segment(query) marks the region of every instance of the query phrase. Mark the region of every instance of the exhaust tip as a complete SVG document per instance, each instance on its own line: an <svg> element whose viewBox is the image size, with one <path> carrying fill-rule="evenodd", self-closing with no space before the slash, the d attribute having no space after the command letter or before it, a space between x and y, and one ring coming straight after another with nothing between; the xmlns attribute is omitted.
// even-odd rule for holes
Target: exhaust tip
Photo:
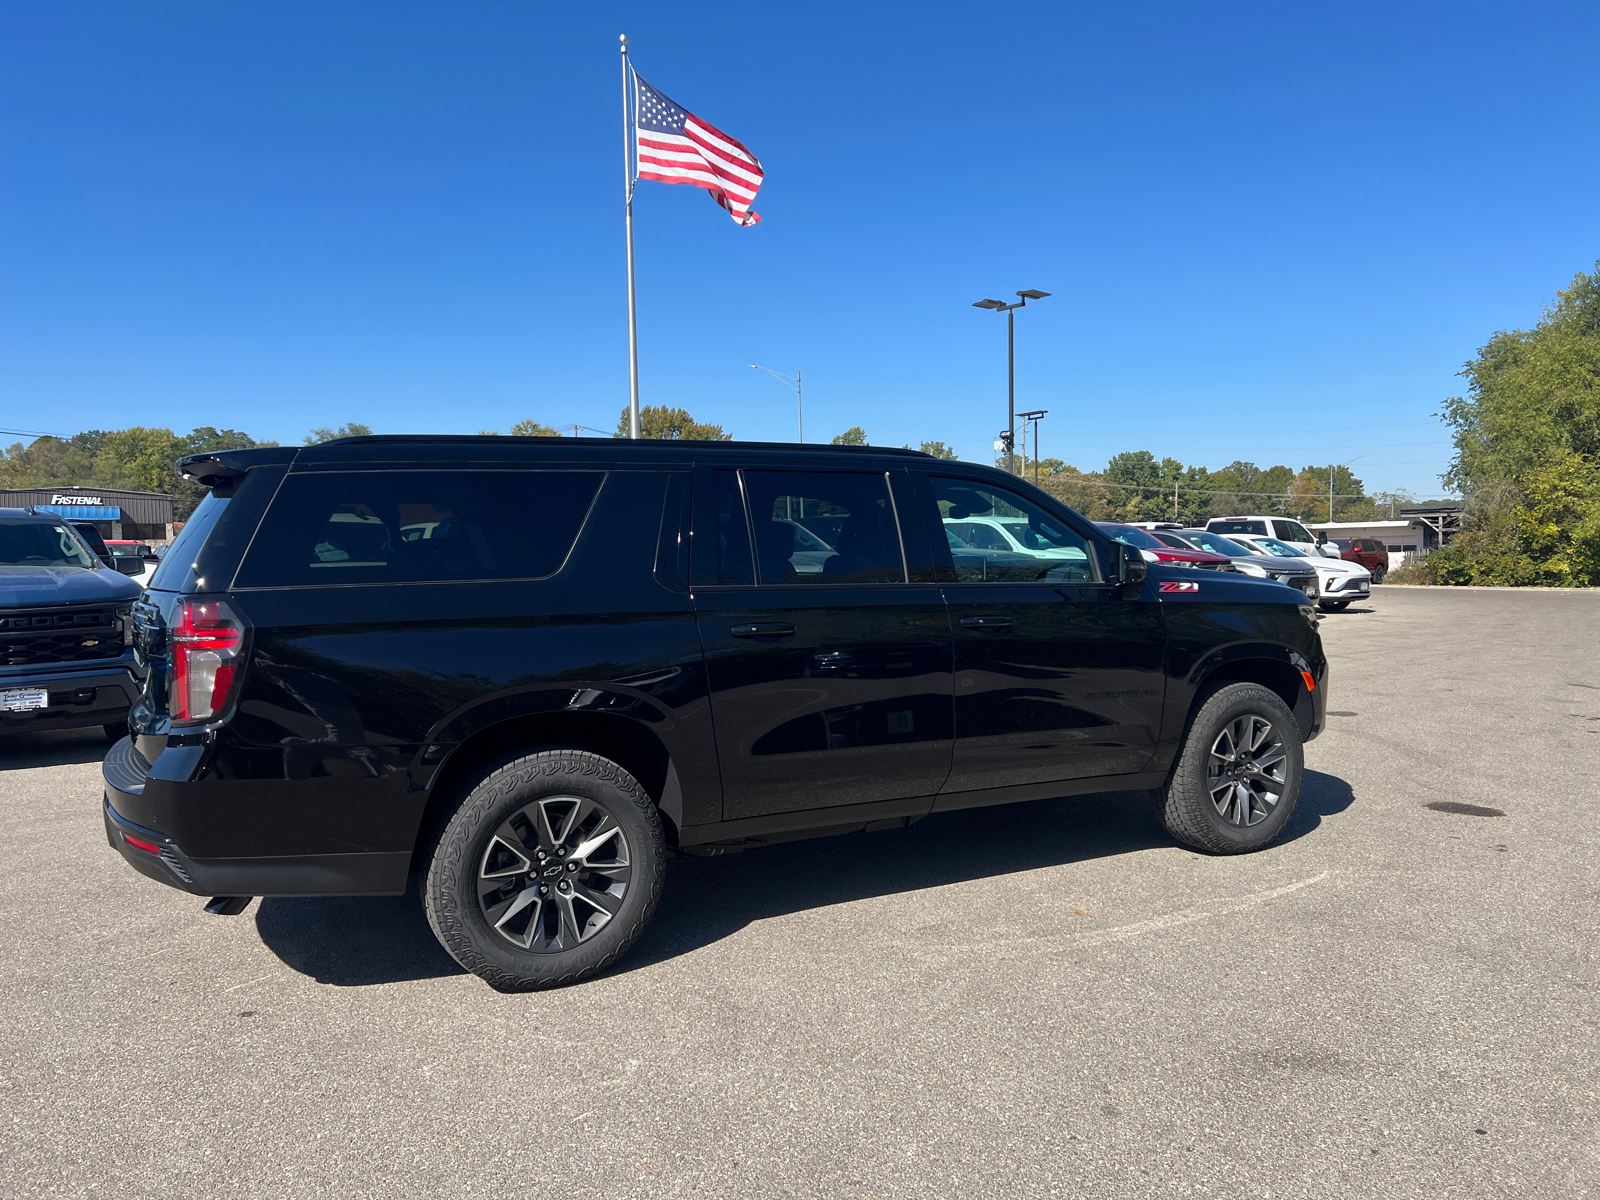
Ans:
<svg viewBox="0 0 1600 1200"><path fill-rule="evenodd" d="M212 915L229 916L239 915L248 907L254 897L248 896L217 896L204 905L204 911Z"/></svg>

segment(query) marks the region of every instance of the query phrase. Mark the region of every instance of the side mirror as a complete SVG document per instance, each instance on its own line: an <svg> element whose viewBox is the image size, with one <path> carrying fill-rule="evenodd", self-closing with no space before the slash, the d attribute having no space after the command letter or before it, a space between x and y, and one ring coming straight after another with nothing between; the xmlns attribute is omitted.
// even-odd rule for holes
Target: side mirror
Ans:
<svg viewBox="0 0 1600 1200"><path fill-rule="evenodd" d="M112 568L126 575L140 575L144 570L146 565L142 558L131 556L113 556L114 561Z"/></svg>
<svg viewBox="0 0 1600 1200"><path fill-rule="evenodd" d="M1142 585L1147 575L1147 566L1141 553L1135 548L1114 540L1111 544L1111 558L1112 580L1119 588L1136 588Z"/></svg>

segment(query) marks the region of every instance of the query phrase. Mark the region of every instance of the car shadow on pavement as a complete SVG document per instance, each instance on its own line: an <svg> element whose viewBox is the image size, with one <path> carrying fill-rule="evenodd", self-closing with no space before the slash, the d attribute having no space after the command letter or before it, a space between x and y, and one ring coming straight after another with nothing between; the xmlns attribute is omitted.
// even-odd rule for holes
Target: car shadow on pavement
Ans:
<svg viewBox="0 0 1600 1200"><path fill-rule="evenodd" d="M437 941L428 925L418 893L418 877L412 877L404 897L340 897L268 898L261 901L256 912L256 928L265 946L289 967L322 983L339 986L360 986L457 975L465 972Z"/></svg>
<svg viewBox="0 0 1600 1200"><path fill-rule="evenodd" d="M1156 818L1152 793L1137 791L1095 794L933 815L907 829L798 842L713 859L686 859L669 863L668 880L658 913L638 945L617 966L620 971L641 968L723 939L754 921L813 908L1138 852L1175 844ZM1350 807L1354 795L1343 779L1307 770L1295 814L1275 846L1306 836L1327 816Z"/></svg>
<svg viewBox="0 0 1600 1200"><path fill-rule="evenodd" d="M1156 818L1150 792L1138 791L1095 794L933 815L906 829L795 842L714 858L685 858L669 862L667 882L658 912L642 939L615 969L622 972L652 965L714 943L761 919L868 898L1017 873L1174 845ZM333 986L361 986L459 974L463 971L435 940L424 916L414 876L405 897L273 898L260 902L255 923L265 945L289 967ZM1313 833L1323 818L1350 807L1354 794L1342 778L1307 770L1295 814L1276 845Z"/></svg>
<svg viewBox="0 0 1600 1200"><path fill-rule="evenodd" d="M100 725L79 729L24 731L7 730L0 738L0 771L81 764L103 761L110 746Z"/></svg>

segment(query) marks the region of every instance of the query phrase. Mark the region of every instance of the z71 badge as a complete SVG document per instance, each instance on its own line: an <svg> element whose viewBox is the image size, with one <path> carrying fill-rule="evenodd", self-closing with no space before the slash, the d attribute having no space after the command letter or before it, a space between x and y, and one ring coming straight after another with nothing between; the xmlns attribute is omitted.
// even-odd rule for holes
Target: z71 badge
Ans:
<svg viewBox="0 0 1600 1200"><path fill-rule="evenodd" d="M1183 581L1168 581L1160 583L1159 591L1164 593L1171 592L1197 592L1201 589L1199 582Z"/></svg>

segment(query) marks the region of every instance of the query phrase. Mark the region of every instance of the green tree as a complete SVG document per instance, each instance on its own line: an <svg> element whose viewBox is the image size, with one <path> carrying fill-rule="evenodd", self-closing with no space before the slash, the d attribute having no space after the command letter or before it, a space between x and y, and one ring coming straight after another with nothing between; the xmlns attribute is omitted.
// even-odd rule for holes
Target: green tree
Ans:
<svg viewBox="0 0 1600 1200"><path fill-rule="evenodd" d="M640 412L640 425L641 437L647 439L708 441L731 440L731 434L725 433L721 425L697 422L686 409L663 406L642 406ZM615 437L626 438L630 432L630 410L623 408Z"/></svg>
<svg viewBox="0 0 1600 1200"><path fill-rule="evenodd" d="M860 426L854 426L835 436L831 440L831 444L846 446L864 446L868 444L864 428Z"/></svg>
<svg viewBox="0 0 1600 1200"><path fill-rule="evenodd" d="M958 457L955 451L941 441L923 441L919 447L921 452L941 460L954 460ZM861 442L851 444L865 444L864 434Z"/></svg>
<svg viewBox="0 0 1600 1200"><path fill-rule="evenodd" d="M1595 487L1600 464L1600 261L1592 274L1579 273L1545 310L1533 329L1496 333L1461 373L1468 381L1467 396L1448 399L1442 415L1453 431L1456 453L1444 480L1460 488L1467 508L1466 527L1452 545L1429 560L1441 582L1589 586L1600 584L1600 491Z"/></svg>
<svg viewBox="0 0 1600 1200"><path fill-rule="evenodd" d="M335 429L322 427L312 429L305 438L305 445L312 445L347 437L370 436L374 433L370 426L359 423L347 423Z"/></svg>
<svg viewBox="0 0 1600 1200"><path fill-rule="evenodd" d="M527 437L556 437L561 436L560 431L554 427L529 419L515 422L510 431L512 436Z"/></svg>

